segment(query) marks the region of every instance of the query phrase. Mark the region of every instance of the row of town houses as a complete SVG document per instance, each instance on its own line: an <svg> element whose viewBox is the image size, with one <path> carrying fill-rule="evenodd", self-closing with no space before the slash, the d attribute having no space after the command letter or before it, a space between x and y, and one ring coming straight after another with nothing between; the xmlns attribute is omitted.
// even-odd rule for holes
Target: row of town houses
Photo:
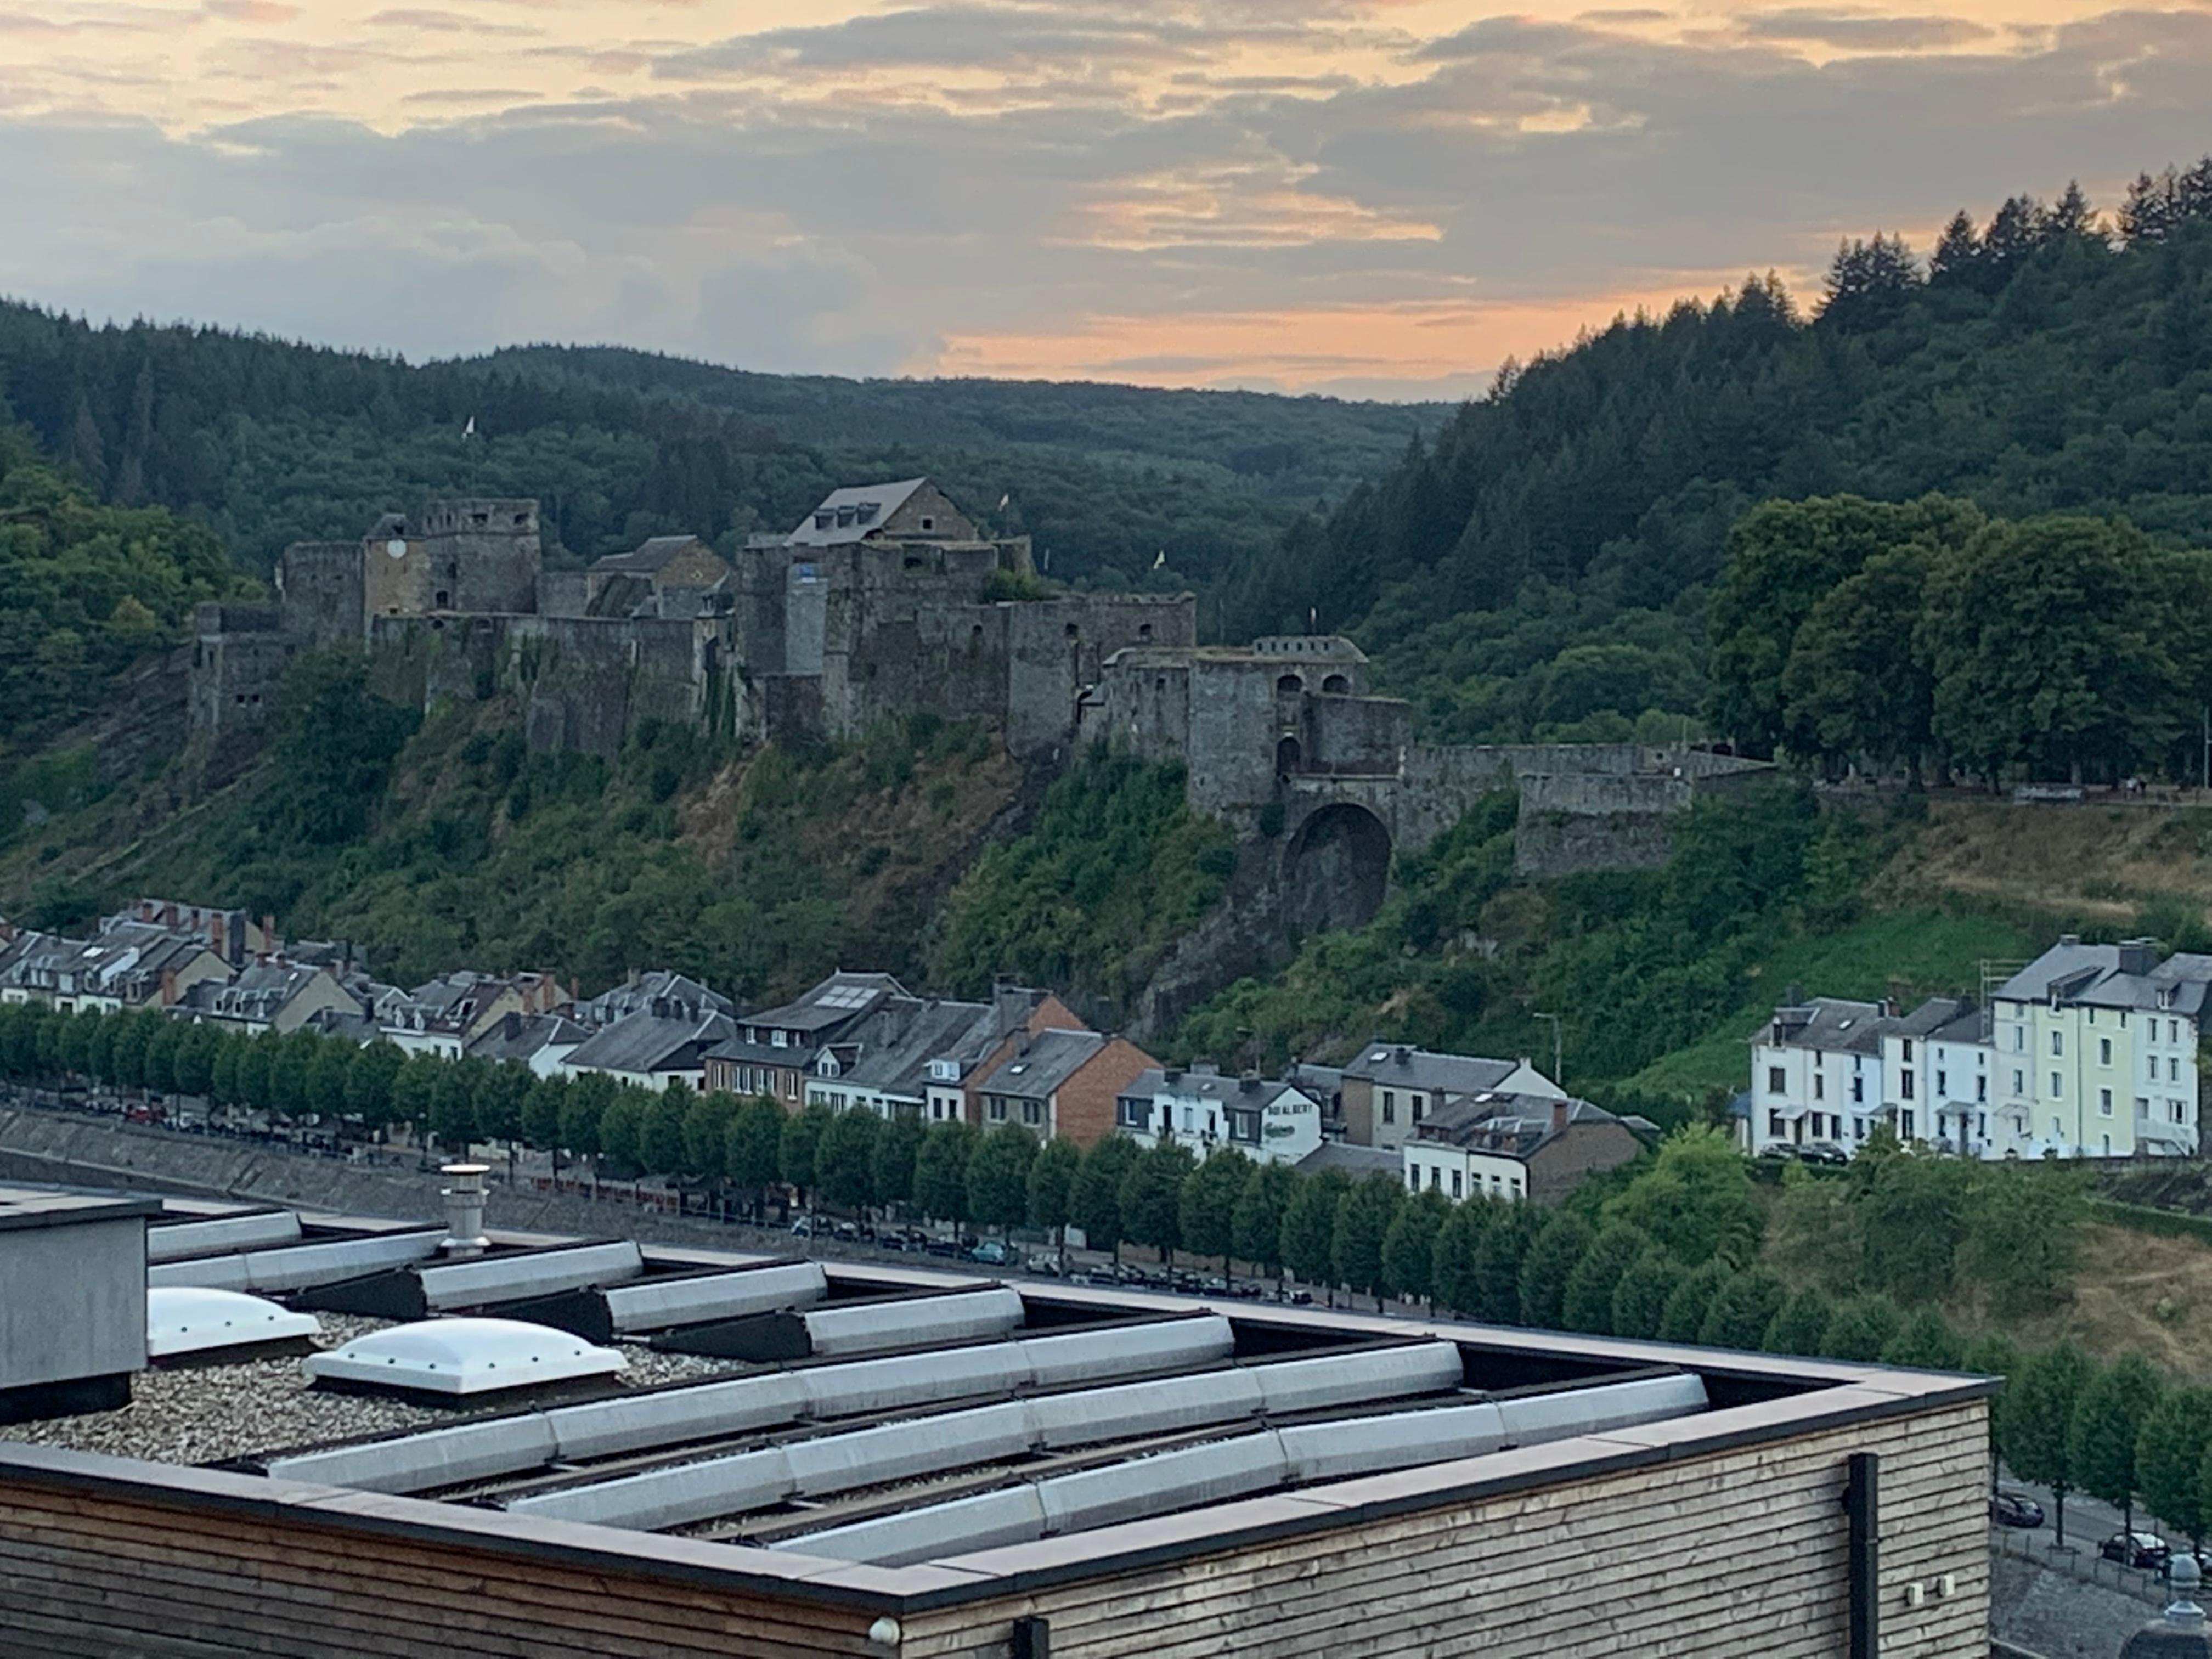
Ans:
<svg viewBox="0 0 2212 1659"><path fill-rule="evenodd" d="M253 1035L306 1030L436 1056L519 1064L545 1078L601 1074L658 1091L674 1085L773 1098L792 1113L812 1105L993 1128L1006 1122L1088 1146L1115 1133L1146 1146L1175 1139L1201 1157L1233 1147L1256 1159L1362 1176L1380 1171L1452 1198L1554 1198L1586 1175L1627 1163L1656 1136L1655 1126L1573 1098L1528 1062L1437 1053L1377 1040L1341 1067L1293 1063L1277 1079L1224 1071L1206 1061L1167 1066L1122 1035L1096 1031L1054 992L1003 984L978 1001L915 996L887 973L838 971L784 1006L747 1012L694 978L665 969L640 973L588 1000L548 974L453 971L410 989L374 981L343 944L283 941L269 917L147 898L103 921L89 939L0 927L0 1002L40 1001L69 1012L150 1008Z"/></svg>
<svg viewBox="0 0 2212 1659"><path fill-rule="evenodd" d="M2163 958L2148 939L2094 945L2069 933L2027 966L1990 979L1985 997L1933 997L1905 1013L1889 1002L1804 997L1795 988L1752 1041L1751 1088L1734 1103L1737 1133L1749 1153L1855 1152L1884 1124L1903 1141L1979 1159L2196 1156L2201 1144L2197 1052L2212 990L2212 956L2179 953Z"/></svg>

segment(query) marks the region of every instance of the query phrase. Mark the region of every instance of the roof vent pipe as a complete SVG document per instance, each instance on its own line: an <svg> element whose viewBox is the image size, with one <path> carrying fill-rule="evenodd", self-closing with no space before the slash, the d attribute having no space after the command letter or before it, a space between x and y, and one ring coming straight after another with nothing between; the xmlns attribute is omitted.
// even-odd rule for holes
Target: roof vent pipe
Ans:
<svg viewBox="0 0 2212 1659"><path fill-rule="evenodd" d="M439 1243L441 1253L452 1257L480 1255L490 1244L483 1231L487 1190L485 1180L489 1166L482 1164L458 1163L442 1166L441 1172L451 1183L441 1190L447 1212L448 1235Z"/></svg>

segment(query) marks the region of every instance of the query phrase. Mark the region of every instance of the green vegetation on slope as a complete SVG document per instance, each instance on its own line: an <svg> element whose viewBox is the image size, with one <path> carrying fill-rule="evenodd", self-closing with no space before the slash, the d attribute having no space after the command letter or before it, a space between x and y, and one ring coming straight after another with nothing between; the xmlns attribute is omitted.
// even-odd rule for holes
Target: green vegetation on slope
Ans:
<svg viewBox="0 0 2212 1659"><path fill-rule="evenodd" d="M2087 222L2076 198L2048 210L2016 199L1981 230L1954 228L1924 273L1884 251L1847 250L1831 276L1829 304L1811 323L1770 278L1714 302L1627 319L1503 377L1497 395L1468 408L1393 472L1352 493L1331 516L1297 526L1278 551L1237 571L1222 600L1230 637L1302 624L1311 609L1324 625L1351 629L1376 658L1385 687L1411 698L1429 735L1474 739L1626 733L1647 713L1655 729L1698 715L1703 703L1705 614L1734 521L1762 499L1850 493L1895 501L1948 491L1992 515L2125 514L2150 538L2203 544L2212 525L2212 165L2165 189L2157 180L2132 193L2113 237Z"/></svg>
<svg viewBox="0 0 2212 1659"><path fill-rule="evenodd" d="M1015 769L979 731L924 719L820 753L793 754L772 746L740 754L687 727L648 726L611 767L591 756L527 753L517 711L506 702L441 706L424 720L377 697L357 657L315 653L289 678L269 763L207 811L171 824L89 881L42 888L26 917L36 926L79 921L145 889L276 915L289 935L351 940L380 976L410 983L452 968L550 971L598 989L638 966L675 966L747 1000L796 989L842 963L919 975L921 940L939 893L957 875L984 825L1014 797Z"/></svg>
<svg viewBox="0 0 2212 1659"><path fill-rule="evenodd" d="M145 652L174 643L195 602L252 592L210 532L158 508L125 509L102 506L58 470L41 461L25 432L0 423L0 765L29 752L64 726L97 706L112 677Z"/></svg>
<svg viewBox="0 0 2212 1659"><path fill-rule="evenodd" d="M1030 983L1120 994L1134 988L1159 954L1215 907L1235 866L1235 851L1224 827L1194 813L1186 803L1183 770L1093 747L1050 788L1034 828L1018 841L987 849L952 896L948 925L933 963L939 980L969 994L982 993L996 975L1011 975Z"/></svg>

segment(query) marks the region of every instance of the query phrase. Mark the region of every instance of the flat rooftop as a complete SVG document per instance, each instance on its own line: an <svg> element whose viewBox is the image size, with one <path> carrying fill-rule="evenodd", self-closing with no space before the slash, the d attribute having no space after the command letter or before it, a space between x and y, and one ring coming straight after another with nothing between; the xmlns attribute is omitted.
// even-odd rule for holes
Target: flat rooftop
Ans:
<svg viewBox="0 0 2212 1659"><path fill-rule="evenodd" d="M552 1389L519 1389L455 1405L310 1387L297 1357L213 1355L139 1376L128 1408L0 1428L0 1483L88 1487L218 1512L299 1513L303 1523L403 1525L410 1538L741 1579L762 1591L902 1611L1120 1570L1170 1551L1191 1554L1797 1437L1978 1401L1995 1388L1988 1379L1470 1324L986 1278L971 1273L499 1232L480 1257L441 1255L436 1227L250 1206L125 1200L149 1218L149 1283L246 1290L322 1319L324 1349L409 1320L494 1317L550 1324L616 1348L627 1362L619 1377ZM377 1498L336 1504L332 1488Z"/></svg>

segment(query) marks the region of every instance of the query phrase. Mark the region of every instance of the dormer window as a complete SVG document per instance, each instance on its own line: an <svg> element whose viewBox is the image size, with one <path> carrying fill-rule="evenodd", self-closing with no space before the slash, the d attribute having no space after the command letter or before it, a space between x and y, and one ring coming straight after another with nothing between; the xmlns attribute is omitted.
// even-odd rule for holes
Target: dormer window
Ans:
<svg viewBox="0 0 2212 1659"><path fill-rule="evenodd" d="M817 511L814 516L815 527L818 530L826 530L833 527L836 519L834 511Z"/></svg>
<svg viewBox="0 0 2212 1659"><path fill-rule="evenodd" d="M770 1036L770 1045L780 1049L787 1046L786 1032L779 1029L771 1030Z"/></svg>

